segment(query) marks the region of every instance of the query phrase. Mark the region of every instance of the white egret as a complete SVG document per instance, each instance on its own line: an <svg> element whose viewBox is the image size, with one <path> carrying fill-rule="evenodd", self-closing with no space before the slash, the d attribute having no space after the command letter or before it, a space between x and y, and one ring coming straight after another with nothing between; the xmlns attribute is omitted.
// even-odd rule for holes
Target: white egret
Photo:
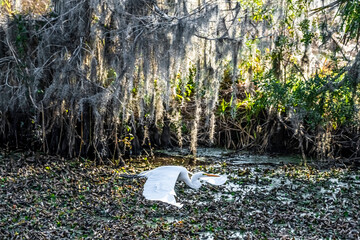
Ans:
<svg viewBox="0 0 360 240"><path fill-rule="evenodd" d="M194 189L199 189L202 184L200 180L207 182L214 185L219 185L224 184L227 180L227 176L223 176L211 174L200 172L193 174L191 179L189 178L188 171L186 168L179 166L163 166L155 169L143 172L138 175L141 176L148 177L144 186L143 195L146 199L151 200L156 200L164 202L180 207L182 207L182 204L176 202L175 197L176 194L174 190L175 185L176 181L183 181L190 187Z"/></svg>

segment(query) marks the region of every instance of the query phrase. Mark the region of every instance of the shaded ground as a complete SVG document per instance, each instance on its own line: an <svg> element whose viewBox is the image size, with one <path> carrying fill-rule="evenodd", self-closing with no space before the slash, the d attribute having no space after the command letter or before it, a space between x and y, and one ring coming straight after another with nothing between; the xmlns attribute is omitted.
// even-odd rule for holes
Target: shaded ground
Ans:
<svg viewBox="0 0 360 240"><path fill-rule="evenodd" d="M234 161L198 166L194 170L204 170L214 173L229 174L229 181L223 186L217 187L204 184L198 192L190 189L182 183L175 186L179 201L185 205L182 209L158 202L144 200L141 194L145 179L121 177L123 173L130 174L141 172L139 166L148 167L148 161L144 159L138 161L136 170L133 162L126 169L107 166L93 166L88 162L80 160L65 161L58 158L22 153L14 153L9 156L0 155L0 239L145 239L297 239L358 239L360 230L360 171L335 168L320 170L314 167L301 167L296 165L271 163L251 165Z"/></svg>

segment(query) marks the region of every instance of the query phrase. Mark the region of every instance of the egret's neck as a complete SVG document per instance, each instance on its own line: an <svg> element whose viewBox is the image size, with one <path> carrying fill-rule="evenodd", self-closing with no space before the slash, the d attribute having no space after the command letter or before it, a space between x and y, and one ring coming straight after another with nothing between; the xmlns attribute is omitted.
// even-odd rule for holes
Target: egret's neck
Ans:
<svg viewBox="0 0 360 240"><path fill-rule="evenodd" d="M199 178L203 176L203 173L201 172L199 173L197 173L192 176L190 184L188 184L191 188L198 189L200 188L202 184L201 183L199 179Z"/></svg>

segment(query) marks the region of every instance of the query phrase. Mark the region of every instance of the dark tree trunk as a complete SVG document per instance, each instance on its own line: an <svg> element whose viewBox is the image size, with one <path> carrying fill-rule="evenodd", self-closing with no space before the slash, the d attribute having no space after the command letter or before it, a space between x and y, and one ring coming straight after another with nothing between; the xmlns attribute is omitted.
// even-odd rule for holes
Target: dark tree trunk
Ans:
<svg viewBox="0 0 360 240"><path fill-rule="evenodd" d="M161 146L160 137L158 130L155 124L153 124L155 123L151 124L150 131L149 130L150 136L151 147L152 146L159 147Z"/></svg>
<svg viewBox="0 0 360 240"><path fill-rule="evenodd" d="M162 133L161 138L161 146L164 148L173 147L171 141L170 134L170 130L169 121L165 116L163 129Z"/></svg>

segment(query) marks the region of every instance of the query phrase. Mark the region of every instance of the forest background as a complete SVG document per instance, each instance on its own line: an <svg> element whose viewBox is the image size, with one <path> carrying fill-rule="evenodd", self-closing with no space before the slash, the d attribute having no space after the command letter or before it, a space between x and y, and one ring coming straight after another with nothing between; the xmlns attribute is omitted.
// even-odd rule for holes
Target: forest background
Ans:
<svg viewBox="0 0 360 240"><path fill-rule="evenodd" d="M120 1L74 0L67 1L27 0L20 1L2 0L0 11L0 147L39 150L45 153L74 157L78 156L123 162L123 158L144 153L151 155L154 148L166 148L172 146L189 147L195 156L198 145L252 150L263 153L300 153L303 158L360 160L359 107L360 57L358 45L360 26L360 1L340 0L332 1L292 0L238 0L192 0L126 0Z"/></svg>

